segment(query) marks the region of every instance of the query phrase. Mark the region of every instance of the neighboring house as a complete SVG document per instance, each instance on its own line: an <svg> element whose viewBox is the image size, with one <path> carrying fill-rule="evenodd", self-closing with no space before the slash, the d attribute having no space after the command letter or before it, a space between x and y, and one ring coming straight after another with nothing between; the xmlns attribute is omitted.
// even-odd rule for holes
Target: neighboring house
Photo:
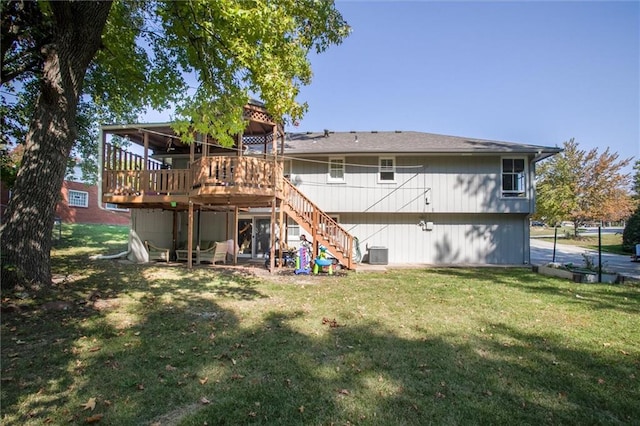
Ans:
<svg viewBox="0 0 640 426"><path fill-rule="evenodd" d="M65 180L61 189L60 199L56 207L56 218L65 223L103 224L114 225L130 225L130 213L128 209L120 207L114 204L103 204L100 197L97 185L92 185L73 180ZM10 190L2 183L0 190L0 218L3 214L10 197Z"/></svg>
<svg viewBox="0 0 640 426"><path fill-rule="evenodd" d="M314 251L323 244L345 267L357 268L358 246L365 259L375 253L375 262L437 264L483 264L520 265L529 263L529 217L535 211L534 182L536 162L561 151L557 148L411 132L334 132L286 134L258 103L244 108L248 126L233 148L222 148L209 138L199 135L195 144L185 145L175 136L168 123L102 126L102 200L128 207L132 210L131 257L146 261L149 255L140 249L142 241L149 240L156 246L193 251L206 241L235 239L240 247L240 256L261 257L275 249L274 240L295 246L302 232L314 241ZM138 154L119 148L111 141L114 135L126 138L142 147Z"/></svg>
<svg viewBox="0 0 640 426"><path fill-rule="evenodd" d="M103 204L100 198L97 185L91 185L70 180L64 180L61 192L61 196L56 208L56 216L64 223L102 224L117 225L130 225L130 211L109 203Z"/></svg>

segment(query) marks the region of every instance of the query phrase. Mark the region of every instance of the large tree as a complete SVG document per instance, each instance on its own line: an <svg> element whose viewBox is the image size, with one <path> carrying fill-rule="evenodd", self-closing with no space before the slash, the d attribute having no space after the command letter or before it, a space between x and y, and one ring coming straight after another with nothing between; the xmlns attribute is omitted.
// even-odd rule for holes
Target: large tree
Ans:
<svg viewBox="0 0 640 426"><path fill-rule="evenodd" d="M90 136L95 119L123 120L134 116L147 106L159 109L175 107L176 129L187 139L193 130L211 134L224 143L231 143L230 136L243 128L242 109L250 96L259 96L271 113L286 121L301 118L308 106L296 100L300 87L310 82L312 75L308 55L312 48L318 53L342 41L350 29L331 1L301 0L207 0L173 1L143 0L89 2L85 1L12 1L2 2L2 86L5 91L25 94L33 109L25 134L16 138L26 147L2 226L2 288L8 288L20 284L46 286L51 282L50 260L51 234L56 202L64 177L67 162L79 136ZM3 140L10 131L25 125L15 109L12 122L3 121ZM86 141L85 150L90 153L91 142Z"/></svg>
<svg viewBox="0 0 640 426"><path fill-rule="evenodd" d="M565 142L561 153L538 165L536 186L537 200L537 216L552 224L567 220L574 222L574 230L576 237L579 226L591 221L616 221L628 218L633 209L633 203L628 193L630 175L623 173L624 168L630 163L631 159L619 159L618 153L611 153L608 148L601 154L596 148L589 151L581 150L575 139Z"/></svg>

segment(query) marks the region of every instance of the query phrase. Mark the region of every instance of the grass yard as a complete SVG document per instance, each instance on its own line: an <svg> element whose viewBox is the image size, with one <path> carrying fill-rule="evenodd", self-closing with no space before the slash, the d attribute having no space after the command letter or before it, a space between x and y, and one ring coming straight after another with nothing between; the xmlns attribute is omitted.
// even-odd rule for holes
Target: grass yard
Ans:
<svg viewBox="0 0 640 426"><path fill-rule="evenodd" d="M67 225L53 254L57 285L45 300L20 292L2 295L1 422L6 425L79 424L98 421L105 425L301 424L318 425L527 424L631 424L640 420L640 287L631 284L617 285L581 284L540 276L524 269L423 269L313 277L307 276L252 274L250 269L215 267L193 269L161 265L134 265L112 260L88 261L92 253L115 253L126 247L126 231L106 228L97 234L85 227Z"/></svg>

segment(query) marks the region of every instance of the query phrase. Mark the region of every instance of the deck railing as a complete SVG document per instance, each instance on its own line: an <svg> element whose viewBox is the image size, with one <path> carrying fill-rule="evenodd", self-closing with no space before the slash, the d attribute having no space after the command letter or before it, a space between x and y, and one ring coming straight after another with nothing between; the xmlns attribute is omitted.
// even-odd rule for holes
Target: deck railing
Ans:
<svg viewBox="0 0 640 426"><path fill-rule="evenodd" d="M194 188L205 186L231 186L251 188L258 188L275 190L277 179L273 179L278 176L278 169L273 161L269 161L258 158L244 156L240 157L202 157L196 160L192 165L192 184Z"/></svg>
<svg viewBox="0 0 640 426"><path fill-rule="evenodd" d="M239 157L224 156L212 157L202 157L193 162L189 169L161 169L158 162L150 159L145 170L143 158L137 155L125 152L119 148L108 146L105 150L105 159L103 171L103 194L108 195L121 195L125 196L146 195L188 195L192 189L208 186L226 186L240 188L258 188L267 192L282 189L282 166L266 159L245 156Z"/></svg>
<svg viewBox="0 0 640 426"><path fill-rule="evenodd" d="M190 188L190 169L167 170L163 169L161 170L108 170L103 172L103 193L117 195L166 195L170 194L179 195L188 195Z"/></svg>

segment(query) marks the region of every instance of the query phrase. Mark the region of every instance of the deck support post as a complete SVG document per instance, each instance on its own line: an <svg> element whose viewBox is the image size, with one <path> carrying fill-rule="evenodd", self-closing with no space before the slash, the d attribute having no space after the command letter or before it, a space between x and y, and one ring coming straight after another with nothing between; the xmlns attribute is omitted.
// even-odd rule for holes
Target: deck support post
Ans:
<svg viewBox="0 0 640 426"><path fill-rule="evenodd" d="M284 225L284 212L281 206L278 213L279 235L279 243L280 241L279 247L280 251L279 252L279 264L283 266L283 258L284 250L286 246L287 238L285 232L286 228Z"/></svg>
<svg viewBox="0 0 640 426"><path fill-rule="evenodd" d="M140 193L144 196L146 191L149 186L148 162L149 144L149 133L145 132L143 135L144 151L144 157L143 159L144 163L142 167L142 180L140 183Z"/></svg>
<svg viewBox="0 0 640 426"><path fill-rule="evenodd" d="M189 200L188 207L188 231L187 254L187 265L188 269L192 269L193 265L193 227L194 217L193 202Z"/></svg>
<svg viewBox="0 0 640 426"><path fill-rule="evenodd" d="M234 254L233 259L234 265L237 265L239 241L238 242L239 235L238 218L239 214L239 210L238 205L234 206L234 239L233 237L234 243Z"/></svg>
<svg viewBox="0 0 640 426"><path fill-rule="evenodd" d="M270 270L273 275L275 266L275 246L276 242L275 233L276 222L275 224L276 216L276 201L275 196L271 203L271 220L270 227L271 225L270 236L271 234L270 243Z"/></svg>

